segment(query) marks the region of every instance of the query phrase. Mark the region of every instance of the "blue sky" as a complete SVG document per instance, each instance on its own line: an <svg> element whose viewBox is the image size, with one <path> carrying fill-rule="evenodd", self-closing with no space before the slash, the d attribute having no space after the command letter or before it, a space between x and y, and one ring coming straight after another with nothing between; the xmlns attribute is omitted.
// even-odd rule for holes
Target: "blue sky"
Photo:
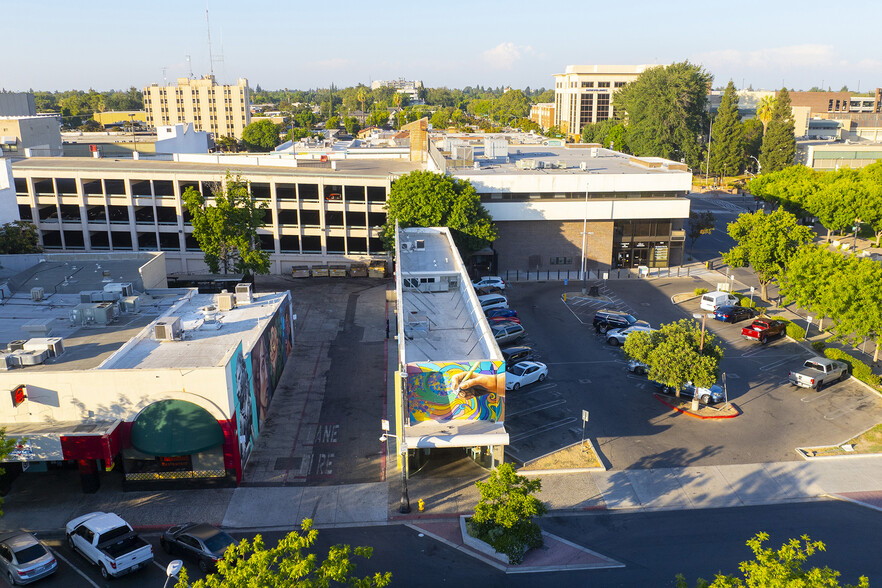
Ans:
<svg viewBox="0 0 882 588"><path fill-rule="evenodd" d="M0 15L5 23L4 53L0 57L0 87L9 90L120 89L163 81L163 67L168 81L188 74L187 54L197 77L209 71L205 10L210 9L212 52L224 60L213 64L219 81L230 82L242 76L266 89L327 87L331 83L343 87L380 79L421 79L428 86L463 87L467 85L553 87L553 74L562 72L567 64L665 64L686 60L703 65L714 77L715 87L733 80L737 87L806 89L816 86L866 91L882 85L882 52L874 31L882 20L882 2L856 0L842 6L810 0L795 4L771 0L764 2L588 2L552 3L540 1L474 2L461 1L397 3L373 2L248 2L165 0L143 2L0 0Z"/></svg>

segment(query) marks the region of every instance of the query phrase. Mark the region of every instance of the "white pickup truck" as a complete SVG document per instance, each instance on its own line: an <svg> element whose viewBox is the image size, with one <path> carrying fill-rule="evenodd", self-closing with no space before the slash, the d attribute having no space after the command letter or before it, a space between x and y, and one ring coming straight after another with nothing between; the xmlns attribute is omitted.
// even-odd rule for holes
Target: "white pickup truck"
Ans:
<svg viewBox="0 0 882 588"><path fill-rule="evenodd" d="M129 524L114 513L94 512L75 518L66 524L66 534L70 547L99 568L100 573L104 579L121 576L142 568L153 561L153 550L151 545L137 535Z"/></svg>
<svg viewBox="0 0 882 588"><path fill-rule="evenodd" d="M848 365L843 362L841 362L821 357L814 357L806 360L804 364L799 368L794 369L789 372L788 379L790 384L800 387L821 390L822 386L838 380L845 380L848 376Z"/></svg>

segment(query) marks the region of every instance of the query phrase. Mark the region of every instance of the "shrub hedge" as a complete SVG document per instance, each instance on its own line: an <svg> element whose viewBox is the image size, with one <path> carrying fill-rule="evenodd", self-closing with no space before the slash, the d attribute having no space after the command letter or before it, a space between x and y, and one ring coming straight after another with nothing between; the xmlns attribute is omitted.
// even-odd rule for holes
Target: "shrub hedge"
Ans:
<svg viewBox="0 0 882 588"><path fill-rule="evenodd" d="M882 382L877 374L873 374L869 365L849 354L837 348L828 348L824 350L824 356L830 359L841 361L849 365L849 371L854 377L863 382L878 387Z"/></svg>
<svg viewBox="0 0 882 588"><path fill-rule="evenodd" d="M817 352L821 352L825 349L826 345L825 341L821 340L811 343L812 348Z"/></svg>
<svg viewBox="0 0 882 588"><path fill-rule="evenodd" d="M787 336L797 341L802 340L805 336L805 330L791 321L779 315L776 315L769 318L782 321L786 323L786 332Z"/></svg>
<svg viewBox="0 0 882 588"><path fill-rule="evenodd" d="M693 291L696 296L700 296L707 293L709 289L705 288L697 288Z"/></svg>

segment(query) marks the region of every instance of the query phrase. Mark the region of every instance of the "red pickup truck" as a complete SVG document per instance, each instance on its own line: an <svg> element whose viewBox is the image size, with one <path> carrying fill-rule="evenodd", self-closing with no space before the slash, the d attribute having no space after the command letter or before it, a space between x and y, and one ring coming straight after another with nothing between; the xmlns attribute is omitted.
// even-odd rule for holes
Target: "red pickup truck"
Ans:
<svg viewBox="0 0 882 588"><path fill-rule="evenodd" d="M785 333L786 329L786 323L780 320L760 318L754 321L750 326L742 328L741 335L748 340L758 341L764 345L770 337L779 336Z"/></svg>

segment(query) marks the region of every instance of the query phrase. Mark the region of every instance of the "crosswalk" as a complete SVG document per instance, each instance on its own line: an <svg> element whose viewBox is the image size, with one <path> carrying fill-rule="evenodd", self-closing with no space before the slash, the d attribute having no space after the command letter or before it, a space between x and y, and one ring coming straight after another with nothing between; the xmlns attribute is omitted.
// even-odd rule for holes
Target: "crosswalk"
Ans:
<svg viewBox="0 0 882 588"><path fill-rule="evenodd" d="M697 200L706 204L720 207L738 214L750 212L748 209L726 200L720 199L710 200L702 198L697 198Z"/></svg>

